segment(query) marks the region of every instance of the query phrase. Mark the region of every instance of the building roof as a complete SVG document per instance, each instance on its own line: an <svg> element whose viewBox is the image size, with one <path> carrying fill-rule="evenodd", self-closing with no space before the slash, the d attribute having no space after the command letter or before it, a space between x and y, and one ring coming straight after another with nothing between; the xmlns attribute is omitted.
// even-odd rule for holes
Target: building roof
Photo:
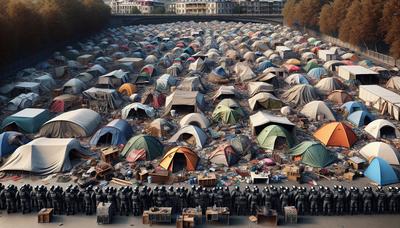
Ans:
<svg viewBox="0 0 400 228"><path fill-rule="evenodd" d="M352 74L356 75L365 74L372 74L377 75L378 73L364 67L355 65L348 65L344 66L339 66L339 69L342 69L347 71L351 73Z"/></svg>

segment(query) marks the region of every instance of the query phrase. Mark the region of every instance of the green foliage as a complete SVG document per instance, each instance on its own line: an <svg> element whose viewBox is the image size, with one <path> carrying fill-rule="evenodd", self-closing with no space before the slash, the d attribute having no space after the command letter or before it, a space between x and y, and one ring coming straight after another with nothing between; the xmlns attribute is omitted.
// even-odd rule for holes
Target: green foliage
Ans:
<svg viewBox="0 0 400 228"><path fill-rule="evenodd" d="M130 13L133 14L141 14L141 12L137 7L133 7Z"/></svg>
<svg viewBox="0 0 400 228"><path fill-rule="evenodd" d="M39 1L27 0L2 0L2 6L0 9L0 59L2 59L0 64L4 64L20 57L21 55L34 52L53 44L64 41L99 30L107 23L110 15L110 8L101 0L43 0Z"/></svg>
<svg viewBox="0 0 400 228"><path fill-rule="evenodd" d="M151 12L151 14L164 14L165 12L165 8L163 7L155 7Z"/></svg>

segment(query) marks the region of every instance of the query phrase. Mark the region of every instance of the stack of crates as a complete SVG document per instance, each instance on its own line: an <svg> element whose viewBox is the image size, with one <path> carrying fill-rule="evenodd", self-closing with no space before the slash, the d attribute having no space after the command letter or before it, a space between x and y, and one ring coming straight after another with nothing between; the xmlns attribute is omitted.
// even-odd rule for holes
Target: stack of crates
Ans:
<svg viewBox="0 0 400 228"><path fill-rule="evenodd" d="M297 220L298 214L297 209L293 206L286 206L285 208L284 206L285 223L290 224L297 224Z"/></svg>

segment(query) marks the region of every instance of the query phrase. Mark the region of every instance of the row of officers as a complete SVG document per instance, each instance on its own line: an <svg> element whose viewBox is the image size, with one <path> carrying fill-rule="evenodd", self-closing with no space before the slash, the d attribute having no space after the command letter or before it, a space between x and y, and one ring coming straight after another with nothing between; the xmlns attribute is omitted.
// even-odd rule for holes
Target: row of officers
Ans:
<svg viewBox="0 0 400 228"><path fill-rule="evenodd" d="M59 186L52 186L48 189L44 185L34 187L28 184L24 185L19 188L13 185L4 186L0 182L0 209L12 213L18 212L27 213L45 208L54 208L54 214L60 214L73 215L77 213L94 214L99 203L111 203L111 209L113 214L127 215L131 214L138 216L151 207L172 207L173 213L180 213L184 207L200 207L205 212L206 208L211 206L228 207L232 214L243 215L256 214L257 208L262 207L276 210L282 213L285 206L295 206L299 214L326 215L389 213L400 213L400 192L398 187L391 187L384 189L380 186L375 189L368 187L360 189L353 187L347 189L342 186L333 186L333 188L319 186L308 189L304 187L282 187L268 186L260 190L257 186L241 189L237 186L232 189L225 187L206 188L198 186L191 186L191 188L158 186L151 188L146 186L140 187L122 187L118 189L113 187L99 188L90 186L85 189L80 189L76 186L69 185L65 190Z"/></svg>

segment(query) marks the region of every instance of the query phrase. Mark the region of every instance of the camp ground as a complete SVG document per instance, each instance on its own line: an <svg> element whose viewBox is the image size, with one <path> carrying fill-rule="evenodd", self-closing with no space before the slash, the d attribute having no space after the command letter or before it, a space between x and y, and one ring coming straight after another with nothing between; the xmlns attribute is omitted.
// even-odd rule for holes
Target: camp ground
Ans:
<svg viewBox="0 0 400 228"><path fill-rule="evenodd" d="M124 184L141 185L161 183L182 186L199 184L199 176L217 176L212 187L231 187L251 184L255 176L265 178L260 184L289 185L317 186L322 183L373 186L380 185L398 186L399 179L400 119L400 73L394 69L388 69L345 48L328 43L310 35L281 25L261 23L225 22L218 21L200 22L189 21L167 24L135 25L110 28L48 56L47 61L21 71L15 79L1 85L0 178L11 179L18 175L22 184L27 174L52 182L63 179L68 183L74 181L82 187L91 185L103 188Z"/></svg>

